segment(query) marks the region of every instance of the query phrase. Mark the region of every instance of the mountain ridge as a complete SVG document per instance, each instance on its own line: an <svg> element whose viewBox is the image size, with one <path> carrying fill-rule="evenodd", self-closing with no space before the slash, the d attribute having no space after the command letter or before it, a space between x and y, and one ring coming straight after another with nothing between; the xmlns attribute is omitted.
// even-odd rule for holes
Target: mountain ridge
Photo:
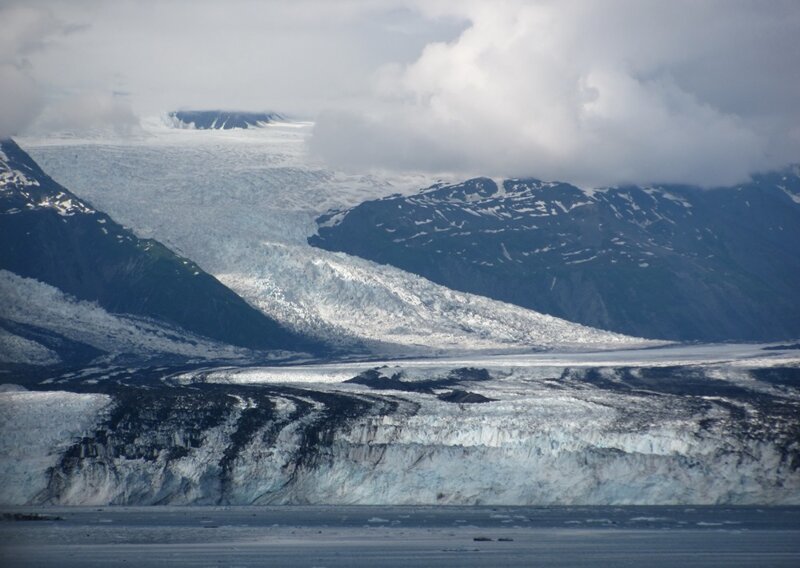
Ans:
<svg viewBox="0 0 800 568"><path fill-rule="evenodd" d="M700 341L785 339L800 336L800 312L795 291L800 275L800 176L789 170L754 177L752 182L725 189L704 189L688 186L624 186L585 191L564 182L544 182L533 178L504 180L501 185L488 178L475 178L459 184L437 184L410 196L389 196L318 217L318 232L308 243L328 250L344 252L412 272L454 289L486 296L594 327L642 337Z"/></svg>

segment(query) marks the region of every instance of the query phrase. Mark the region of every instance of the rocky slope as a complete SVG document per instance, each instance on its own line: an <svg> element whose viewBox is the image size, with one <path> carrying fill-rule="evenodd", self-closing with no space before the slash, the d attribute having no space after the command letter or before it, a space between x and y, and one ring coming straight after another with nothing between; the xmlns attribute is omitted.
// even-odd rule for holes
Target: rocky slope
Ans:
<svg viewBox="0 0 800 568"><path fill-rule="evenodd" d="M409 196L394 195L318 217L318 233L308 241L327 250L341 251L418 274L450 288L493 298L591 326L642 337L684 340L768 340L800 336L800 304L796 291L800 278L800 178L796 169L752 178L751 182L734 187L709 190L682 186L622 187L585 191L565 183L550 183L532 179L509 179L499 184L483 177L454 185L436 185Z"/></svg>

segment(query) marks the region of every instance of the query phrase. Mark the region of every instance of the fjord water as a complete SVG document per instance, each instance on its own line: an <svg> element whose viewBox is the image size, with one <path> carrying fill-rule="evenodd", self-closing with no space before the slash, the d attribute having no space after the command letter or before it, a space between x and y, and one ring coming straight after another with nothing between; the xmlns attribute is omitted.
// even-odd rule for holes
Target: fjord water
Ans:
<svg viewBox="0 0 800 568"><path fill-rule="evenodd" d="M0 560L5 567L90 566L324 566L328 567L383 566L391 567L422 566L642 566L797 566L800 562L800 507L547 507L439 507L299 506L287 507L24 508L7 511L4 517L46 515L60 520L0 521Z"/></svg>

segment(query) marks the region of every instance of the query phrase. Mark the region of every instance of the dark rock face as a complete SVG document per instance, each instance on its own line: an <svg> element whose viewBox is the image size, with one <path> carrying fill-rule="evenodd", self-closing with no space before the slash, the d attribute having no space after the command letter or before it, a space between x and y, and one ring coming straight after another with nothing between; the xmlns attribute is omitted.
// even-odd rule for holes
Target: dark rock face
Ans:
<svg viewBox="0 0 800 568"><path fill-rule="evenodd" d="M456 389L451 391L437 395L438 399L443 401L462 404L483 403L491 402L494 400L477 393Z"/></svg>
<svg viewBox="0 0 800 568"><path fill-rule="evenodd" d="M473 382L489 381L493 379L486 369L466 368L452 369L446 376L438 378L419 380L405 380L403 372L395 373L388 377L382 374L379 369L370 369L344 382L346 383L357 384L379 391L390 390L429 395L435 395L440 401L463 404L491 402L495 400L482 395L457 388L438 392L445 388Z"/></svg>
<svg viewBox="0 0 800 568"><path fill-rule="evenodd" d="M284 119L281 114L270 112L257 113L253 112L242 112L214 110L206 111L179 111L171 112L170 116L186 126L193 125L197 129L219 129L224 130L238 128L245 129Z"/></svg>
<svg viewBox="0 0 800 568"><path fill-rule="evenodd" d="M443 377L419 380L406 380L404 372L397 372L385 377L380 368L371 369L343 382L362 385L377 390L393 390L426 394L433 394L436 390L473 382L489 381L493 379L486 369L466 367L451 370ZM460 390L455 390L448 394L460 393L471 394ZM474 395L483 398L481 395ZM449 400L438 397L443 400Z"/></svg>
<svg viewBox="0 0 800 568"><path fill-rule="evenodd" d="M456 185L435 185L412 196L392 196L318 218L319 234L309 239L310 244L333 251L341 251L416 273L453 289L479 294L588 325L637 336L682 340L770 340L800 337L800 304L797 291L800 284L800 177L796 170L753 177L752 182L735 187L706 190L686 186L622 187L586 192L568 184L526 179L506 180L500 188L488 178L478 178Z"/></svg>
<svg viewBox="0 0 800 568"><path fill-rule="evenodd" d="M253 349L319 350L322 346L295 334L253 308L233 292L188 259L180 257L154 239L141 239L61 186L44 173L33 160L12 141L4 140L0 145L0 268L47 283L81 300L95 301L107 311L155 319L221 342Z"/></svg>

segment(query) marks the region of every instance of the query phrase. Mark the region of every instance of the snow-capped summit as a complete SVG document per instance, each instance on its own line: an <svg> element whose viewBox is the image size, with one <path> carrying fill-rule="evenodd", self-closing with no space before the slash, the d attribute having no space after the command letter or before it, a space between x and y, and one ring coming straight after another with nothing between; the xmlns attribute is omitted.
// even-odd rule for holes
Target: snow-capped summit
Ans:
<svg viewBox="0 0 800 568"><path fill-rule="evenodd" d="M70 216L78 213L91 214L96 213L92 208L67 191L53 191L49 184L40 182L45 175L35 162L29 159L12 140L2 140L0 144L0 214L12 214L40 209L50 209L62 216Z"/></svg>

